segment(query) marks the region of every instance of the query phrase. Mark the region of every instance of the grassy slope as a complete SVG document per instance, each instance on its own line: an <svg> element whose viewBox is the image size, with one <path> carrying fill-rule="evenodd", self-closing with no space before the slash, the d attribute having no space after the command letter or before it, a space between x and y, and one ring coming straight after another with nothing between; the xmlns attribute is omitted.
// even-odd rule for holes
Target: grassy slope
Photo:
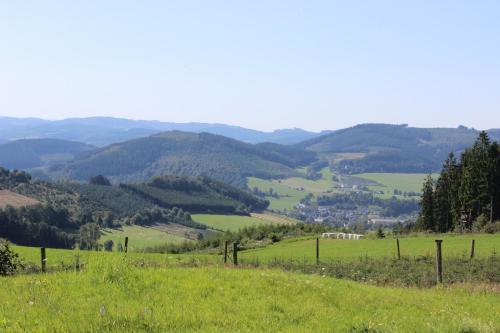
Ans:
<svg viewBox="0 0 500 333"><path fill-rule="evenodd" d="M279 180L265 180L252 177L248 178L248 186L252 188L256 187L266 192L270 187L281 196L279 199L267 197L270 202L270 209L275 209L280 210L287 209L291 209L300 202L300 199L311 193L318 195L331 192L339 192L334 188L335 182L332 181L333 174L327 167L321 170L323 177L317 180L309 180L304 178L294 177ZM356 177L377 182L379 186L367 186L371 191L383 191L385 194L375 194L381 198L391 198L394 194L394 190L396 189L408 192L421 192L422 187L426 174L410 174L388 173L367 173L354 175ZM303 191L296 190L303 187ZM397 197L405 199L402 195Z"/></svg>
<svg viewBox="0 0 500 333"><path fill-rule="evenodd" d="M467 235L465 236L438 236L401 238L400 243L401 255L406 256L431 255L435 255L435 238L443 239L443 256L460 255L469 252L472 238L476 240L475 251L476 256L490 256L494 250L500 251L500 235ZM374 257L394 257L396 254L396 246L395 239L367 240L346 240L320 239L320 256L322 260L347 259L353 259L365 256ZM305 258L311 262L315 257L315 239L291 239L263 248L245 251L240 254L240 258L247 259L257 258L261 261L266 261L275 258L303 260Z"/></svg>
<svg viewBox="0 0 500 333"><path fill-rule="evenodd" d="M223 231L236 231L240 229L248 226L252 226L261 224L265 224L269 223L261 219L256 218L247 216L229 215L222 215L200 214L193 214L192 219L196 222L206 225L212 229Z"/></svg>
<svg viewBox="0 0 500 333"><path fill-rule="evenodd" d="M179 243L186 240L185 238L170 234L153 228L134 225L135 226L123 226L119 229L105 229L99 241L103 243L107 240L113 240L115 246L119 243L124 244L125 237L129 237L129 249L132 251L138 251L147 247L163 244L167 242L172 243Z"/></svg>
<svg viewBox="0 0 500 333"><path fill-rule="evenodd" d="M500 298L495 294L468 291L464 288L422 290L381 288L328 278L269 270L206 268L138 268L117 256L94 254L95 258L82 273L69 272L1 278L0 301L0 331L7 332L27 331L32 332L124 332L128 331L141 332L266 332L275 331L298 332L373 332L456 332L467 329L479 332L494 332L500 325Z"/></svg>
<svg viewBox="0 0 500 333"><path fill-rule="evenodd" d="M292 209L295 205L299 203L300 199L306 196L308 192L297 190L283 184L281 184L275 180L265 180L252 177L248 177L248 186L252 189L256 187L263 191L267 191L271 188L280 195L280 198L278 199L271 197L266 197L270 202L269 209L275 210Z"/></svg>
<svg viewBox="0 0 500 333"><path fill-rule="evenodd" d="M388 173L367 173L363 174L358 174L353 176L365 179L374 181L380 184L380 186L368 186L369 189L373 191L382 191L385 193L380 197L388 198L392 197L395 189L396 189L408 192L413 192L420 193L422 189L422 186L427 175L428 174L410 174Z"/></svg>
<svg viewBox="0 0 500 333"><path fill-rule="evenodd" d="M296 220L278 215L274 214L264 213L262 214L252 213L251 216L225 215L197 214L192 215L193 220L199 223L206 225L212 229L224 231L228 230L235 231L245 227L254 226L264 224L288 224L297 222Z"/></svg>
<svg viewBox="0 0 500 333"><path fill-rule="evenodd" d="M274 224L283 224L287 225L301 222L293 218L278 214L267 212L263 213L251 213L252 217L266 221L267 223Z"/></svg>
<svg viewBox="0 0 500 333"><path fill-rule="evenodd" d="M323 178L316 180L309 180L305 178L293 177L280 180L267 180L251 177L248 178L248 186L252 189L256 187L263 191L268 191L270 187L282 197L278 199L270 197L266 197L270 202L269 208L278 210L291 209L304 197L309 193L317 194L321 194L328 191L336 191L333 189L334 183L332 180L333 173L327 168L323 168L321 171ZM303 169L296 169L300 172L303 172ZM299 188L303 188L303 190L298 190Z"/></svg>

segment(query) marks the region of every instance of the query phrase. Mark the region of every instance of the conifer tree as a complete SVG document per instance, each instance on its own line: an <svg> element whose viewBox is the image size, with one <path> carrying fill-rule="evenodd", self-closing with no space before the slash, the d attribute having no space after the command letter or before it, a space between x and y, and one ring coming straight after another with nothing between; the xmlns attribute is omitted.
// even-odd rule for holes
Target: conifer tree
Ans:
<svg viewBox="0 0 500 333"><path fill-rule="evenodd" d="M424 230L435 230L434 207L434 182L430 174L426 179L423 186L421 201L420 200L421 210L418 225L419 229Z"/></svg>
<svg viewBox="0 0 500 333"><path fill-rule="evenodd" d="M491 171L491 194L490 202L491 206L490 217L490 222L500 219L500 146L497 142L493 142L490 147Z"/></svg>
<svg viewBox="0 0 500 333"><path fill-rule="evenodd" d="M452 152L443 165L443 169L436 183L434 194L434 215L435 231L440 232L447 232L453 230L454 220L453 208L455 204L454 199L458 187L457 184L457 162Z"/></svg>

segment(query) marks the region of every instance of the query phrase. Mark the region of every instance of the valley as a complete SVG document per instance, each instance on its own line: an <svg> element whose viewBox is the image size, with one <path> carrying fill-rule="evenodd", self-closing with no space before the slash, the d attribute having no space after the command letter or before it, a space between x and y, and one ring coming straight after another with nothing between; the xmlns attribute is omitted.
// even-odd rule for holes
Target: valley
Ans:
<svg viewBox="0 0 500 333"><path fill-rule="evenodd" d="M386 136L387 127L362 125L287 146L275 143L250 144L214 134L170 131L96 148L71 144L75 154L67 153L64 140L51 150L45 142L7 142L18 147L31 147L27 166L23 171L0 168L0 236L16 245L0 241L0 254L8 259L10 264L1 268L2 281L16 286L0 291L0 298L13 299L9 289L17 289L16 296L27 316L18 316L14 302L0 302L0 329L46 332L45 328L55 324L60 331L84 331L102 329L106 331L233 331L243 325L246 331L327 331L335 320L336 329L353 332L442 331L495 332L499 324L496 317L500 264L496 254L500 247L497 224L477 215L473 227L463 230L460 220L440 234L435 226L423 230L422 205L430 183L442 186L444 173L429 159L417 165L408 159L406 150L438 158L447 147L460 152L461 143L448 147L441 131L423 131L402 126L390 127L401 140L397 149ZM324 232L360 233L362 240L322 238ZM442 275L436 278L436 239L442 240ZM361 143L343 132L371 135ZM432 223L443 217L434 209L429 219ZM33 318L42 315L43 327ZM78 309L68 300L79 299ZM42 267L40 246L45 256ZM87 321L89 315L98 319Z"/></svg>

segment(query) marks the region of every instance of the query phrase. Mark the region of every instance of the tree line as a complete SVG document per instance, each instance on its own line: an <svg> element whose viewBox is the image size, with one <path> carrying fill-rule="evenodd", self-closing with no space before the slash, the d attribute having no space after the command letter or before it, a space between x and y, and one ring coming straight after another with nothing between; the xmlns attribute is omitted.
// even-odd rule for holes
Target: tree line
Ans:
<svg viewBox="0 0 500 333"><path fill-rule="evenodd" d="M418 229L438 232L461 231L484 231L493 232L500 231L500 222L494 222L500 220L500 146L498 142L491 141L487 133L483 131L479 135L473 146L466 149L461 155L458 161L451 152L444 164L439 176L436 181L429 175L424 183L420 204L421 208L417 225Z"/></svg>

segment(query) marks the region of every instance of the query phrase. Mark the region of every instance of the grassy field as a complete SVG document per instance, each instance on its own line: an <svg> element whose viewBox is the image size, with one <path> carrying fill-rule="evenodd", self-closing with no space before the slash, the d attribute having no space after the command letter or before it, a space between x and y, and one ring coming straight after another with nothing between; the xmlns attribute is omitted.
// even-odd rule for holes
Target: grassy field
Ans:
<svg viewBox="0 0 500 333"><path fill-rule="evenodd" d="M197 214L192 215L193 220L197 222L205 225L214 230L227 231L236 231L242 228L264 224L285 224L296 223L296 220L275 214L265 213L260 214L256 213L252 213L251 216L225 215Z"/></svg>
<svg viewBox="0 0 500 333"><path fill-rule="evenodd" d="M322 178L315 180L311 180L297 177L293 177L281 180L281 184L293 188L303 188L306 193L320 194L329 191L333 190L334 183L332 180L333 173L331 172L329 168L324 168L321 170Z"/></svg>
<svg viewBox="0 0 500 333"><path fill-rule="evenodd" d="M368 186L369 189L373 191L382 191L385 193L380 197L389 198L394 195L394 190L397 189L403 191L420 193L427 174L412 174L390 173L367 173L363 174L358 174L353 176L368 180L374 181L380 184L379 186ZM433 177L437 177L437 175L433 175Z"/></svg>
<svg viewBox="0 0 500 333"><path fill-rule="evenodd" d="M197 214L193 214L192 219L197 222L205 225L212 229L222 231L236 231L240 229L245 227L258 225L263 224L268 224L269 222L263 219L248 216L228 215Z"/></svg>
<svg viewBox="0 0 500 333"><path fill-rule="evenodd" d="M443 239L443 257L458 256L469 253L471 240L475 238L475 253L477 257L489 256L495 251L500 251L500 235L483 235L447 236L410 237L400 239L401 256L435 255L435 238ZM371 257L396 257L396 240L390 238L374 240L350 240L320 239L320 258L325 261L338 259L343 260L355 259L366 256ZM305 259L312 262L315 258L315 239L289 239L267 247L245 251L240 254L241 258L248 260L257 259L264 262L277 258L301 260Z"/></svg>
<svg viewBox="0 0 500 333"><path fill-rule="evenodd" d="M80 264L86 265L94 260L106 260L122 256L120 253L116 252L71 250L67 249L46 249L46 263L48 271L58 271L73 267L77 259ZM222 261L220 256L196 253L182 254L163 254L155 253L129 252L126 257L139 262L150 263L162 266L169 266L181 263L197 262L202 263L217 263ZM40 268L40 248L36 247L17 246L13 246L13 250L18 253L23 262L32 265L36 268Z"/></svg>
<svg viewBox="0 0 500 333"><path fill-rule="evenodd" d="M286 216L267 212L265 213L251 213L252 217L266 221L267 223L276 224L293 224L301 222L297 220Z"/></svg>
<svg viewBox="0 0 500 333"><path fill-rule="evenodd" d="M186 240L185 238L170 234L154 228L135 225L131 226L123 226L119 229L105 229L100 239L100 243L103 243L107 240L112 240L116 246L119 243L124 244L125 237L129 237L129 250L134 251L139 251L147 247L163 244L167 242L178 243Z"/></svg>
<svg viewBox="0 0 500 333"><path fill-rule="evenodd" d="M307 192L297 190L286 185L280 183L276 180L265 180L252 177L248 177L248 185L251 190L256 187L263 191L267 191L271 188L280 195L279 199L271 197L266 197L270 202L269 209L274 210L278 210L291 209L300 202L300 200L308 194Z"/></svg>
<svg viewBox="0 0 500 333"><path fill-rule="evenodd" d="M299 177L295 177L279 180L267 180L251 177L247 179L249 188L253 188L256 187L262 191L267 191L271 188L280 195L279 199L271 197L266 197L270 202L270 209L277 210L291 209L300 202L300 199L304 198L308 193L319 194L335 191L334 186L335 184L332 180L333 173L328 168L324 168L321 170L322 178L315 180L311 180Z"/></svg>
<svg viewBox="0 0 500 333"><path fill-rule="evenodd" d="M0 278L0 331L5 332L497 332L500 325L500 299L497 292L485 292L479 287L465 286L448 288L416 289L381 288L325 277L262 269L236 269L217 267L182 268L176 267L141 268L122 255L90 252L89 264L81 272L64 272Z"/></svg>

